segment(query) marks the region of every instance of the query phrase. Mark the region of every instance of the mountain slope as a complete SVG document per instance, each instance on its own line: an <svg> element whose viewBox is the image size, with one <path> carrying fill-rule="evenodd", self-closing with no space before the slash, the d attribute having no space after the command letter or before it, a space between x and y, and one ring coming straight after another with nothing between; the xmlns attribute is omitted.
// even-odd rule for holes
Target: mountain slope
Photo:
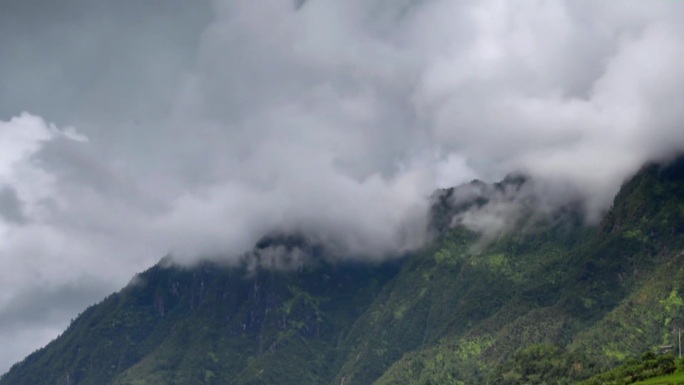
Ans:
<svg viewBox="0 0 684 385"><path fill-rule="evenodd" d="M329 377L336 339L341 330L363 311L380 287L397 272L395 266L323 266L291 272L249 271L244 268L221 267L206 265L189 270L160 264L137 276L132 284L82 313L59 338L14 367L0 381L4 384L153 384L293 382L307 379L315 383Z"/></svg>
<svg viewBox="0 0 684 385"><path fill-rule="evenodd" d="M542 260L550 262L530 271L531 275L522 280L529 288L512 297L500 310L462 335L452 334L439 343L405 355L378 380L376 384L433 383L456 383L460 380L497 383L571 383L641 352L662 345L674 343L673 332L684 320L681 296L684 291L680 283L684 281L684 163L680 160L666 167L650 165L625 184L598 230L580 235L580 240L565 248L546 253ZM524 351L528 347L543 351L546 356L557 356L554 370L547 367L529 379L522 374L534 372L539 360L533 353L522 359L512 353ZM511 245L513 233L498 239L499 246ZM510 360L518 360L516 369L507 373L502 368L513 365ZM542 379L541 374L557 370L557 377ZM519 271L524 271L535 264L532 257ZM554 234L549 239L552 244L562 238ZM534 253L530 250L522 253L529 258ZM527 240L522 244L530 245L535 243Z"/></svg>
<svg viewBox="0 0 684 385"><path fill-rule="evenodd" d="M397 263L373 266L326 262L324 249L309 248L300 238L267 238L257 246L263 249L275 246L307 251L312 260L283 270L251 269L247 263L232 268L206 264L188 270L162 263L139 275L128 287L83 312L58 339L23 360L0 379L0 385L43 384L346 384L573 383L645 351L672 342L673 332L684 324L684 162L683 158L667 166L648 165L624 185L599 227L586 227L580 219L580 205L571 204L538 214L539 201L526 190L529 180L517 176L491 186L478 182L437 193L432 212L435 241ZM497 231L482 237L465 227L473 213L485 213L493 208L515 213Z"/></svg>

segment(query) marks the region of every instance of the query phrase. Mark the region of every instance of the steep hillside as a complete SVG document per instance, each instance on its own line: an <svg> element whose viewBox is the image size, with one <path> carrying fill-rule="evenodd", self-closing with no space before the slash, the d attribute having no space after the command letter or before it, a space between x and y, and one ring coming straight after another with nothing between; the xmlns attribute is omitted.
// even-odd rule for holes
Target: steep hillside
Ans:
<svg viewBox="0 0 684 385"><path fill-rule="evenodd" d="M436 193L432 214L435 241L397 263L374 266L326 262L324 249L310 248L298 237L269 237L256 246L262 250L278 247L308 255L303 263L298 258L279 271L254 267L248 262L231 267L206 264L188 270L163 262L136 277L129 286L82 313L58 339L23 360L0 379L0 385L70 384L351 384L574 383L637 355L673 342L672 336L684 323L684 159L666 166L648 165L624 185L599 227L583 225L578 202L539 213L539 198L527 193L528 179L515 176L493 186L478 182ZM509 215L483 236L471 230L473 215L502 211Z"/></svg>
<svg viewBox="0 0 684 385"><path fill-rule="evenodd" d="M625 184L616 198L614 205L597 230L585 231L580 229L563 235L552 226L525 236L516 231L501 237L486 250L495 255L505 255L508 261L521 261L512 271L523 277L517 281L506 279L492 270L476 280L487 283L487 288L480 291L486 298L475 302L481 313L492 314L461 333L450 332L438 342L405 354L378 380L377 384L431 383L488 382L493 384L552 383L571 383L651 349L674 342L674 335L684 320L683 292L684 271L684 163L680 160L666 167L650 165ZM485 254L471 255L460 254L472 267L485 264L493 258ZM472 300L472 294L460 290L458 296L462 302ZM473 317L455 318L454 322L469 322ZM507 289L504 294L497 290L500 284ZM541 365L542 358L548 358L547 366ZM504 303L497 308L498 300Z"/></svg>
<svg viewBox="0 0 684 385"><path fill-rule="evenodd" d="M112 384L281 383L322 383L333 374L337 342L341 333L364 311L370 301L397 270L394 266L332 266L323 264L289 272L266 271L251 272L243 267L222 267L206 265L188 270L167 266L163 262L136 277L131 284L120 292L89 308L72 323L62 336L14 367L0 380L2 384Z"/></svg>

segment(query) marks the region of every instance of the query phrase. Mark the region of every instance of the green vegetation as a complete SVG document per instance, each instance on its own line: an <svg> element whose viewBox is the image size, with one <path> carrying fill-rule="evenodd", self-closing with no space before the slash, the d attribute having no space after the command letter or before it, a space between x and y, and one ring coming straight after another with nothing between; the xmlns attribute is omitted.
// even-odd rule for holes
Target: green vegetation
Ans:
<svg viewBox="0 0 684 385"><path fill-rule="evenodd" d="M610 371L600 374L581 383L581 385L626 385L635 383L656 377L670 375L675 372L676 368L675 359L671 354L661 355L657 355L651 352L646 352L638 359L630 359L618 367Z"/></svg>
<svg viewBox="0 0 684 385"><path fill-rule="evenodd" d="M684 372L678 372L671 375L657 377L635 383L635 385L679 385L684 384Z"/></svg>
<svg viewBox="0 0 684 385"><path fill-rule="evenodd" d="M488 383L505 385L539 383L556 384L574 384L584 378L595 369L585 356L578 352L570 352L559 346L555 345L537 344L521 350L515 353L505 362L496 368L489 378Z"/></svg>
<svg viewBox="0 0 684 385"><path fill-rule="evenodd" d="M684 160L669 167L648 166L623 186L612 207L598 227L583 225L580 205L571 205L545 216L534 215L534 202L524 208L509 229L486 242L462 227L449 228L453 214L488 203L486 197L455 205L449 197L457 193L454 189L442 191L432 210L435 239L426 247L401 259L401 263L376 266L325 263L320 255L303 267L292 271L252 271L245 267L198 266L187 270L160 264L141 274L133 284L83 312L59 338L29 356L0 378L0 385L32 385L279 384L381 385L400 384L568 384L627 383L675 370L671 356L640 355L674 343L676 333L684 323ZM284 244L286 248L301 247L304 241L296 236L262 241L258 247ZM511 188L525 181L519 178L496 184L493 189Z"/></svg>

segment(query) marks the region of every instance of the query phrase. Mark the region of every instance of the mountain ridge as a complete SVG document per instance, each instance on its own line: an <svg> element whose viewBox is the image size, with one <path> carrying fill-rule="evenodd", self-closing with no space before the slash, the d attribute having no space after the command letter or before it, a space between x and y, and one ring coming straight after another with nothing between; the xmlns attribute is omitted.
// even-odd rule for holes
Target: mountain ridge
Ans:
<svg viewBox="0 0 684 385"><path fill-rule="evenodd" d="M163 261L142 273L125 288L84 311L60 337L12 367L0 380L0 384L225 384L382 384L539 383L543 380L571 384L663 343L671 329L684 323L680 283L684 279L684 157L665 166L648 164L622 186L612 207L596 228L581 223L579 206L563 206L544 216L531 215L535 200L508 199L506 186L520 190L528 181L522 176L491 187L478 181L468 185L485 193L454 201L455 188L436 195L431 213L437 233L430 244L400 260L372 266L315 258L315 264L298 264L284 271L251 270L247 261L234 268L203 263L193 268L178 268ZM484 208L493 203L518 205L510 222L485 241L470 227L463 213ZM257 248L282 247L324 254L296 236L278 235L262 239ZM539 356L554 357L553 378L536 373L532 364Z"/></svg>

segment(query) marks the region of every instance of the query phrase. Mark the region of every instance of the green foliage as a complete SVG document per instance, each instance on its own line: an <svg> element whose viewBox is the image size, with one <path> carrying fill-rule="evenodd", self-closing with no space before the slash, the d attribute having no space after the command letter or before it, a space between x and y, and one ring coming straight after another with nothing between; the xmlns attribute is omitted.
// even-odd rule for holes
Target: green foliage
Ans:
<svg viewBox="0 0 684 385"><path fill-rule="evenodd" d="M642 355L640 359L632 359L627 361L618 367L608 372L602 373L581 383L581 385L626 385L645 380L650 378L673 374L676 368L675 361L673 355L663 355L657 356L651 352L647 352Z"/></svg>
<svg viewBox="0 0 684 385"><path fill-rule="evenodd" d="M526 384L573 384L586 377L588 373L592 373L594 368L584 355L578 352L570 352L562 347L555 345L537 344L516 352L490 375L487 382L493 384L511 385Z"/></svg>

